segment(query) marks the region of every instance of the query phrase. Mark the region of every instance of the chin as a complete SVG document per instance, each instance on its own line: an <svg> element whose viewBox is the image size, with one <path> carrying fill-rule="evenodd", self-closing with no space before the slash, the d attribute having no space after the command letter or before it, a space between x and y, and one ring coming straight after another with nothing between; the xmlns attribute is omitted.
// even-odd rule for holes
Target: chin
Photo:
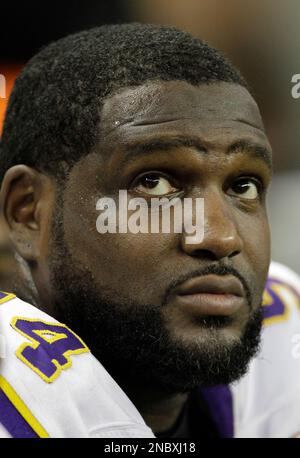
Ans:
<svg viewBox="0 0 300 458"><path fill-rule="evenodd" d="M200 347L202 345L209 345L209 341L213 345L217 344L230 345L241 341L247 324L244 320L239 319L226 316L203 316L184 321L181 321L181 325L167 327L173 340L188 345Z"/></svg>

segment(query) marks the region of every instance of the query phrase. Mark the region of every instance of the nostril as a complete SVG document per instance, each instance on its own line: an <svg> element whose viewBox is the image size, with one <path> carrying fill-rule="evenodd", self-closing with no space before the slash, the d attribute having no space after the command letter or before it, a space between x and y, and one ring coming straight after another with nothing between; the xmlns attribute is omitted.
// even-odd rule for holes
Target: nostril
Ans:
<svg viewBox="0 0 300 458"><path fill-rule="evenodd" d="M236 250L234 251L230 254L229 253L228 258L231 258L236 256L241 253L240 252L239 250Z"/></svg>
<svg viewBox="0 0 300 458"><path fill-rule="evenodd" d="M213 261L215 261L219 260L218 256L213 252L209 250L203 249L197 249L190 253L191 257L192 256L198 257L204 260Z"/></svg>

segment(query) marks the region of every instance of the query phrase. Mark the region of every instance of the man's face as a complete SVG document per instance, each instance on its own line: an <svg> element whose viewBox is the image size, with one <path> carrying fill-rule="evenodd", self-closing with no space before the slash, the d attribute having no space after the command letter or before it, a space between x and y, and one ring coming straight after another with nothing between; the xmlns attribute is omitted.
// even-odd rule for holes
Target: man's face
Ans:
<svg viewBox="0 0 300 458"><path fill-rule="evenodd" d="M135 383L147 383L169 390L187 390L194 386L228 382L240 376L246 369L248 361L257 348L261 317L261 300L269 264L269 231L265 206L265 191L271 176L269 159L270 148L256 103L245 89L237 85L227 83L193 86L185 82L153 82L134 88L127 88L106 99L102 110L101 139L96 149L74 166L55 212L49 262L56 303L56 317L65 321L86 340L92 351L118 381L135 379ZM113 197L117 203L120 189L128 191L128 197L179 197L204 198L205 231L203 240L195 244L186 243L186 233L113 233L99 234L96 229L96 201L102 197Z"/></svg>

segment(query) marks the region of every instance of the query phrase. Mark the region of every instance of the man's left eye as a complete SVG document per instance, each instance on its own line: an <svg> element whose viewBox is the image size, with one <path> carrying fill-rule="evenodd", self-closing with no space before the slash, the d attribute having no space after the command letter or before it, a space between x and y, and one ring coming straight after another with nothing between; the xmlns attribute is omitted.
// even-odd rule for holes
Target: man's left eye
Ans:
<svg viewBox="0 0 300 458"><path fill-rule="evenodd" d="M149 173L145 174L137 179L134 184L133 189L141 193L154 196L161 196L171 194L179 190L171 184L169 179L161 174L152 172L154 173Z"/></svg>
<svg viewBox="0 0 300 458"><path fill-rule="evenodd" d="M262 184L256 179L252 178L248 178L244 177L246 178L240 178L235 181L231 186L228 191L228 194L235 196L241 197L248 200L256 200L261 192Z"/></svg>

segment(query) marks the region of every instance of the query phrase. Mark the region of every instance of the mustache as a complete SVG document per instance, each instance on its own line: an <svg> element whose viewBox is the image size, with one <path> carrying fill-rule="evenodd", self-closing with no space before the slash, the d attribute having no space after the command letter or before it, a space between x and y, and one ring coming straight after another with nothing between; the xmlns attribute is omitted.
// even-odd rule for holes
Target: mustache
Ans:
<svg viewBox="0 0 300 458"><path fill-rule="evenodd" d="M164 304L166 304L169 298L172 294L174 289L178 288L184 282L193 278L198 277L204 276L212 274L222 276L228 275L232 275L238 278L242 284L244 289L247 303L250 309L252 308L252 303L253 297L250 286L248 282L244 276L234 267L220 264L216 264L212 265L209 265L203 268L198 269L190 273L181 276L172 282L167 289L165 296Z"/></svg>

